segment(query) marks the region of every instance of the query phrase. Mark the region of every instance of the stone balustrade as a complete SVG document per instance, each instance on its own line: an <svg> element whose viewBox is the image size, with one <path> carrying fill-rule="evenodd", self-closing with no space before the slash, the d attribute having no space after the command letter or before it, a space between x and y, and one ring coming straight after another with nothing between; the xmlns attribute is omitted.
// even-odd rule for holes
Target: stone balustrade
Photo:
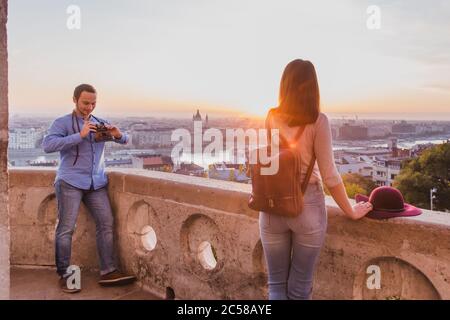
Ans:
<svg viewBox="0 0 450 320"><path fill-rule="evenodd" d="M259 236L257 213L246 207L250 185L143 170L124 169L109 171L109 191L115 217L115 232L119 264L123 269L136 274L142 287L162 297L169 289L177 298L192 299L267 299L266 270L261 242ZM314 299L450 299L450 214L426 211L421 216L378 221L365 218L356 222L345 218L332 199L326 197L329 220L326 241L321 253L314 284ZM52 169L23 168L10 170L10 196L11 265L54 266L54 237L57 214L53 183L56 172ZM72 263L87 269L98 269L95 239L95 223L82 205L73 241ZM381 289L370 289L373 277L381 274Z"/></svg>

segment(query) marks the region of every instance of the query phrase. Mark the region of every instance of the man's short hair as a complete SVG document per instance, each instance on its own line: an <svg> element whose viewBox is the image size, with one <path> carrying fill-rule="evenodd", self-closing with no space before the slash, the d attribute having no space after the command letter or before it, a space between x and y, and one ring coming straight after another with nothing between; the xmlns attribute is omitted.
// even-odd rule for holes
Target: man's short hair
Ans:
<svg viewBox="0 0 450 320"><path fill-rule="evenodd" d="M74 91L74 97L76 101L78 101L82 93L82 92L97 93L95 89L92 85L86 84L82 84L78 86L77 86Z"/></svg>

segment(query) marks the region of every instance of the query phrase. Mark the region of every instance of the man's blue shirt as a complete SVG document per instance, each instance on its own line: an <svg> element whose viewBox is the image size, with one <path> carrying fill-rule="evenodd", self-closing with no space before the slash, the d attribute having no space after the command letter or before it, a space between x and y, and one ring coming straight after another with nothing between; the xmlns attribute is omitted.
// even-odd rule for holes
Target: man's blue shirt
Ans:
<svg viewBox="0 0 450 320"><path fill-rule="evenodd" d="M91 132L86 138L81 138L78 128L82 128L84 124L84 119L78 116L73 117L71 113L55 120L51 126L43 140L42 147L46 153L60 152L60 164L57 172L56 181L60 179L71 185L80 189L87 190L93 188L97 190L107 185L108 181L105 171L104 150L105 146L105 142L95 142L94 137L95 134ZM113 141L121 144L127 144L129 139L127 134L123 133L121 138ZM105 124L109 124L107 121L90 117L90 121L94 123L104 122ZM74 165L78 146L78 158L76 164ZM75 122L78 121L78 126Z"/></svg>

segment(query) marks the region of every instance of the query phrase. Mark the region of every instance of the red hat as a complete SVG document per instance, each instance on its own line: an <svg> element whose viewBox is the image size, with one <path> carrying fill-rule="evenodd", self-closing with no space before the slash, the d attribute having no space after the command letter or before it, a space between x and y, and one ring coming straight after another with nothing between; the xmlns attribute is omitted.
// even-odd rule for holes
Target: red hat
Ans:
<svg viewBox="0 0 450 320"><path fill-rule="evenodd" d="M399 190L388 186L376 187L371 193L369 197L359 194L354 197L356 202L364 201L372 203L373 209L365 216L375 219L386 219L396 217L416 216L421 214L422 210L414 206L404 202L403 196Z"/></svg>

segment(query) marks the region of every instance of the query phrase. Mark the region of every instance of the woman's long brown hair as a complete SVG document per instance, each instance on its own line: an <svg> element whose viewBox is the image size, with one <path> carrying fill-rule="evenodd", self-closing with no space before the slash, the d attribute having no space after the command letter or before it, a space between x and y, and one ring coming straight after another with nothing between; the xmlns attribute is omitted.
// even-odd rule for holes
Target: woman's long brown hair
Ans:
<svg viewBox="0 0 450 320"><path fill-rule="evenodd" d="M297 59L287 65L283 73L280 84L279 99L279 105L276 111L290 127L303 125L315 122L319 116L320 110L320 95L316 72L313 64L309 61Z"/></svg>

